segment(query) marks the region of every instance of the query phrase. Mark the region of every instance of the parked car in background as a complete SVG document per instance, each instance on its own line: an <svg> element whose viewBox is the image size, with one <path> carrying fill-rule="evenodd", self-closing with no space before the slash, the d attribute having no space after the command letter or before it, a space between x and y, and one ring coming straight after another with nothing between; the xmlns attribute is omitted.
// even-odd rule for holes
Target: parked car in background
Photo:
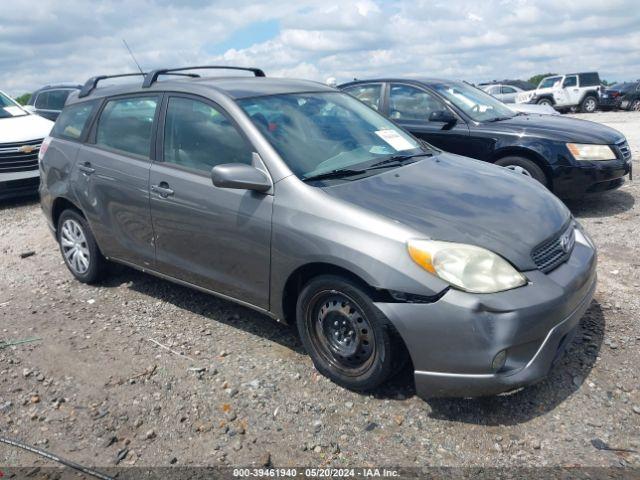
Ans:
<svg viewBox="0 0 640 480"><path fill-rule="evenodd" d="M52 129L53 122L27 111L3 92L0 92L0 199L36 193L39 181L38 154L42 142Z"/></svg>
<svg viewBox="0 0 640 480"><path fill-rule="evenodd" d="M543 79L535 90L518 94L516 98L516 103L531 103L549 105L560 111L567 111L574 108L586 113L593 113L598 109L601 82L597 72L585 72L551 76Z"/></svg>
<svg viewBox="0 0 640 480"><path fill-rule="evenodd" d="M623 110L640 111L640 81L632 84L631 83L632 87L622 93L619 103L619 108Z"/></svg>
<svg viewBox="0 0 640 480"><path fill-rule="evenodd" d="M61 84L59 85L51 85L43 87L34 92L27 103L27 109L34 113L53 121L55 121L60 113L68 97L71 93L80 89L80 85Z"/></svg>
<svg viewBox="0 0 640 480"><path fill-rule="evenodd" d="M418 137L446 151L482 160L520 172L537 180L562 198L579 197L587 193L612 189L623 185L625 175L631 172L631 152L625 137L616 130L593 122L560 116L520 114L478 88L464 82L439 79L387 79L353 81L339 87L345 91L364 101ZM470 163L468 168L475 168L475 163Z"/></svg>
<svg viewBox="0 0 640 480"><path fill-rule="evenodd" d="M620 108L620 106L622 99L627 93L631 93L637 90L640 85L640 82L626 82L622 83L618 83L604 88L600 96L600 101L599 105L602 110L608 110Z"/></svg>
<svg viewBox="0 0 640 480"><path fill-rule="evenodd" d="M511 85L501 84L492 84L490 85L481 85L480 88L484 91L493 96L504 103L515 103L516 97L519 94L525 91L517 87Z"/></svg>
<svg viewBox="0 0 640 480"><path fill-rule="evenodd" d="M69 270L81 282L95 282L105 271L105 258L241 303L282 321L296 324L303 344L318 370L338 384L356 390L371 390L394 376L410 356L418 395L425 397L486 395L515 389L542 379L567 347L596 288L596 252L591 240L564 205L539 184L519 174L437 150L416 140L401 128L347 94L316 82L265 78L262 70L246 68L257 76L156 81L159 76L193 68L151 71L141 83L96 89L97 79L90 79L80 95L71 97L57 122L42 159L41 205Z"/></svg>

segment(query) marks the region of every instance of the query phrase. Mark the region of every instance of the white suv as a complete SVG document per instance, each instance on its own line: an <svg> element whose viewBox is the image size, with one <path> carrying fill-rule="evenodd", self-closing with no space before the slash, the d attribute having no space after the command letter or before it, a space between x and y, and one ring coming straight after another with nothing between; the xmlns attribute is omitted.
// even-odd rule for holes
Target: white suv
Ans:
<svg viewBox="0 0 640 480"><path fill-rule="evenodd" d="M516 103L531 103L551 106L560 111L576 108L583 112L590 113L597 110L599 102L600 80L597 72L587 72L550 76L542 79L536 90L521 93L516 96Z"/></svg>

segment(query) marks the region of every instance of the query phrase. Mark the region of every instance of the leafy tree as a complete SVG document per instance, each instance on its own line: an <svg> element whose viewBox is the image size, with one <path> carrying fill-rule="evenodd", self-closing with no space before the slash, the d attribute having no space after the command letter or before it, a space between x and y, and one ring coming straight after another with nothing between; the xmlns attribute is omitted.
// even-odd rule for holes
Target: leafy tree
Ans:
<svg viewBox="0 0 640 480"><path fill-rule="evenodd" d="M26 105L29 100L30 99L32 94L30 93L25 93L14 99L21 105Z"/></svg>
<svg viewBox="0 0 640 480"><path fill-rule="evenodd" d="M539 74L535 75L528 79L528 82L531 83L537 87L541 80L546 77L551 76L558 75L555 73L546 73L542 74Z"/></svg>

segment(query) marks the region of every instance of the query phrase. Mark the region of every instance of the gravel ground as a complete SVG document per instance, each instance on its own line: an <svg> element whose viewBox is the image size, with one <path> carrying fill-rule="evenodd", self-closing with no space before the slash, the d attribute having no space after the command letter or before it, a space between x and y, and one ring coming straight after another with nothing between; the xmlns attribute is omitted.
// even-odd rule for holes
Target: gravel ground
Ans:
<svg viewBox="0 0 640 480"><path fill-rule="evenodd" d="M250 310L122 267L113 267L110 279L99 287L86 286L71 279L34 199L0 204L0 272L0 341L38 338L42 340L0 349L0 433L37 445L84 464L104 467L118 465L245 465L324 466L640 466L639 454L606 450L603 445L640 451L639 308L640 185L635 181L618 190L568 205L591 233L599 249L599 283L594 300L567 355L544 382L511 395L469 400L422 400L413 394L410 372L404 373L388 386L368 396L346 391L317 374L292 330ZM615 127L626 134L635 156L635 170L640 173L640 113L613 112L579 116ZM0 444L0 465L47 465L44 459ZM151 339L170 347L181 356L161 348Z"/></svg>

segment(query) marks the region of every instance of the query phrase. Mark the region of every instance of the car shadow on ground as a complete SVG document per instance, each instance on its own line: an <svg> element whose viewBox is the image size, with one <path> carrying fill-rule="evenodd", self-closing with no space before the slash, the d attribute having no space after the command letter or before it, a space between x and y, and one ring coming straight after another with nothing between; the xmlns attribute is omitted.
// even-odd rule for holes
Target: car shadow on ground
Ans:
<svg viewBox="0 0 640 480"><path fill-rule="evenodd" d="M0 211L5 210L23 207L35 204L39 201L39 196L36 192L32 195L24 196L2 200L0 200Z"/></svg>
<svg viewBox="0 0 640 480"><path fill-rule="evenodd" d="M600 304L594 300L581 320L575 338L565 354L542 382L522 389L511 394L470 399L431 399L426 401L431 409L430 417L438 419L489 426L512 425L523 423L551 411L574 393L581 388L588 388L582 386L593 367L597 358L604 338L605 320Z"/></svg>
<svg viewBox="0 0 640 480"><path fill-rule="evenodd" d="M622 213L632 209L635 202L634 196L627 191L619 189L599 194L588 195L580 199L565 200L565 204L577 218L594 218L607 217Z"/></svg>
<svg viewBox="0 0 640 480"><path fill-rule="evenodd" d="M580 388L594 365L604 338L605 319L599 303L594 300L581 320L578 331L566 354L554 367L547 378L538 384L523 389L511 394L470 399L429 399L424 401L431 409L430 417L452 421L485 425L508 425L526 422L553 409ZM130 289L158 300L170 303L180 308L205 317L211 321L221 323L276 343L299 354L306 354L294 328L277 322L268 316L226 300L143 273L121 265L112 265L110 277L100 285L109 289L127 283ZM370 392L363 392L362 396L372 396L378 399L404 400L415 395L413 369L410 360L402 370L382 386Z"/></svg>
<svg viewBox="0 0 640 480"><path fill-rule="evenodd" d="M221 323L277 343L297 353L305 354L303 347L292 327L278 322L272 318L261 313L227 300L150 275L122 265L111 264L109 277L99 285L103 288L117 287L125 283L129 283L129 288L144 295L152 297L158 300L170 303L177 307L205 317L212 322Z"/></svg>

